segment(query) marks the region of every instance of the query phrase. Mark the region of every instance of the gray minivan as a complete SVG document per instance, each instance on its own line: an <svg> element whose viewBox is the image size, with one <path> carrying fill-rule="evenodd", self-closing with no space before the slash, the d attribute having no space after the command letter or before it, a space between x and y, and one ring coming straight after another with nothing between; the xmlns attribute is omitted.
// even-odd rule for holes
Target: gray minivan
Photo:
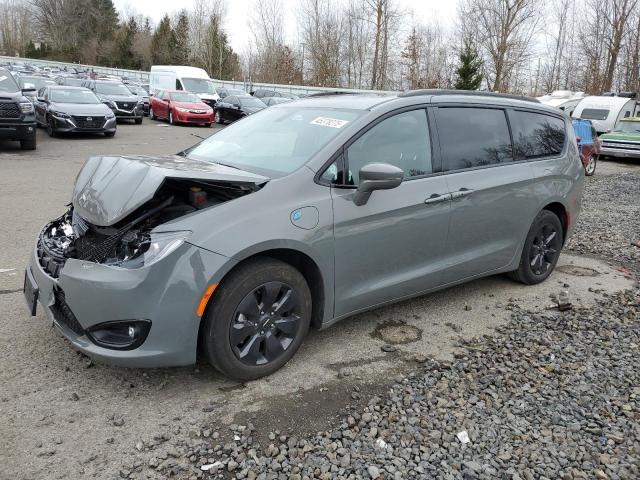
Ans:
<svg viewBox="0 0 640 480"><path fill-rule="evenodd" d="M69 210L43 228L37 239L25 277L25 295L32 315L40 302L56 326L76 348L97 359L135 368L194 364L198 350L225 376L249 380L273 373L294 355L310 327L323 328L356 313L488 275L508 272L515 280L528 284L540 283L550 275L579 214L584 176L571 123L562 112L524 98L473 92L422 90L396 95L337 95L319 96L274 106L242 120L175 156L106 156L89 158L77 177Z"/></svg>

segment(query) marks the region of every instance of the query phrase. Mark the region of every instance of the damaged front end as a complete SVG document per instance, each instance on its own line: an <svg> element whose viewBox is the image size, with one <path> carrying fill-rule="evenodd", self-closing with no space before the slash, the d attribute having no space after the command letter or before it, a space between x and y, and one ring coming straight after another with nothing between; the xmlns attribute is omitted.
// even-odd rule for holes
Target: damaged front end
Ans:
<svg viewBox="0 0 640 480"><path fill-rule="evenodd" d="M185 231L155 232L156 227L180 217L194 213L205 208L209 208L256 191L260 186L254 184L178 178L165 178L160 187L152 198L116 223L106 226L97 225L89 222L78 213L78 209L72 203L66 213L45 226L38 237L37 252L40 265L52 278L58 278L67 260L75 259L123 268L138 268L150 265L165 257L180 246L191 232Z"/></svg>

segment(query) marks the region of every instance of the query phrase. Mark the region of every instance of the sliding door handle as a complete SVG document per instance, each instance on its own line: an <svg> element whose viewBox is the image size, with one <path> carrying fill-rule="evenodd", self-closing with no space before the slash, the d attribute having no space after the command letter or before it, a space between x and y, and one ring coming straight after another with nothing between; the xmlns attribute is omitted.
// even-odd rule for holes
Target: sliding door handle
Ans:
<svg viewBox="0 0 640 480"><path fill-rule="evenodd" d="M450 200L451 197L450 194L437 194L433 193L430 197L426 199L424 203L428 205L446 202Z"/></svg>
<svg viewBox="0 0 640 480"><path fill-rule="evenodd" d="M451 198L454 200L463 198L473 193L473 190L466 188L461 188L460 190L451 193Z"/></svg>

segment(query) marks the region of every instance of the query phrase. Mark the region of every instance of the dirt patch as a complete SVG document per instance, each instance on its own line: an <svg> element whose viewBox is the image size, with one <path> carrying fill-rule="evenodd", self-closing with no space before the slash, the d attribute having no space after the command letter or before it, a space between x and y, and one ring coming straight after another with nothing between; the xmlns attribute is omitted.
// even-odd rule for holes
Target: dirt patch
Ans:
<svg viewBox="0 0 640 480"><path fill-rule="evenodd" d="M598 271L590 268L573 265L562 265L555 268L559 271L568 275L576 276L581 277L593 277L601 275Z"/></svg>
<svg viewBox="0 0 640 480"><path fill-rule="evenodd" d="M383 340L385 343L395 345L412 343L422 339L422 330L412 325L410 325L400 321L388 321L377 325L373 332L371 333L371 337Z"/></svg>

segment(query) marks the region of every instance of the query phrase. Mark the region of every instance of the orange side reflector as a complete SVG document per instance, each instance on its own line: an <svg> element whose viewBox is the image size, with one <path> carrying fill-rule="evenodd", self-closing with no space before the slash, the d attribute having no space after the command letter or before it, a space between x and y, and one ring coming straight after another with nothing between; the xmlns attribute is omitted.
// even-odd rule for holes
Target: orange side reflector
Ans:
<svg viewBox="0 0 640 480"><path fill-rule="evenodd" d="M197 312L198 316L202 316L204 312L210 298L214 292L217 287L217 284L213 284L208 287L201 300L198 307Z"/></svg>

